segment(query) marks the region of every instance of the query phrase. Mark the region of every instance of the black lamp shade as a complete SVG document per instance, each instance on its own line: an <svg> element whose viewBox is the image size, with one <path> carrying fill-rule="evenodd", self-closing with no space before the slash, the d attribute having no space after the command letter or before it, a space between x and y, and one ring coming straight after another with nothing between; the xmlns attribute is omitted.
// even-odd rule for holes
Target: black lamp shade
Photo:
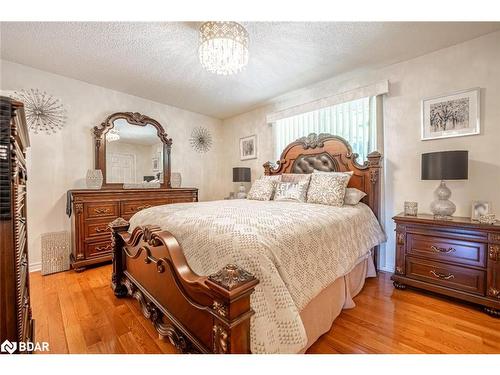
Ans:
<svg viewBox="0 0 500 375"><path fill-rule="evenodd" d="M251 169L247 167L234 167L233 170L233 182L250 182L251 180Z"/></svg>
<svg viewBox="0 0 500 375"><path fill-rule="evenodd" d="M426 153L422 154L421 165L421 180L453 180L468 179L468 151L459 150L461 151L449 151Z"/></svg>

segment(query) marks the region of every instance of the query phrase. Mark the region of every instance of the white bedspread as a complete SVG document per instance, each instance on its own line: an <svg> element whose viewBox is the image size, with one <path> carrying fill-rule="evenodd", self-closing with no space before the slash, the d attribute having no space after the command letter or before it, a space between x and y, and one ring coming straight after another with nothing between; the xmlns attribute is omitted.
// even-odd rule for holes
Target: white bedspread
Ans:
<svg viewBox="0 0 500 375"><path fill-rule="evenodd" d="M307 338L299 313L318 293L338 278L348 273L360 257L385 240L385 236L378 222L369 207L361 203L356 206L333 207L324 205L289 202L238 200L226 200L209 202L174 204L154 207L140 211L131 218L131 231L137 226L153 224L171 232L178 240L192 269L200 275L208 275L217 271L230 262L237 264L255 275L260 281L251 297L251 305L255 312L251 322L251 349L253 353L296 353L306 344Z"/></svg>

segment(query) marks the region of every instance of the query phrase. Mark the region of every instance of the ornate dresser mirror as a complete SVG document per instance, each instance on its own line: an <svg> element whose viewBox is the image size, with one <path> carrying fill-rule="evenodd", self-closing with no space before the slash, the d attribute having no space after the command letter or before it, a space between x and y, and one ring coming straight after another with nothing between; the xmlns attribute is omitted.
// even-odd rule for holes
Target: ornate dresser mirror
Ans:
<svg viewBox="0 0 500 375"><path fill-rule="evenodd" d="M101 170L103 175L103 188L120 188L125 184L134 184L146 182L159 182L161 188L170 188L170 154L172 142L159 122L149 117L136 112L119 112L108 116L104 122L94 127L93 131L95 142L95 168Z"/></svg>
<svg viewBox="0 0 500 375"><path fill-rule="evenodd" d="M103 175L103 189L73 189L68 192L68 206L66 211L72 222L72 244L71 265L77 271L83 271L88 265L106 262L112 259L112 246L109 223L118 218L128 220L137 212L154 206L177 203L196 202L198 198L198 189L185 187L172 189L170 185L170 177L171 173L170 156L172 142L161 125L155 120L139 113L119 112L109 116L100 125L93 128L95 143L95 168L101 170ZM150 186L155 188L137 188L124 189L122 184L136 184L157 179L160 183Z"/></svg>

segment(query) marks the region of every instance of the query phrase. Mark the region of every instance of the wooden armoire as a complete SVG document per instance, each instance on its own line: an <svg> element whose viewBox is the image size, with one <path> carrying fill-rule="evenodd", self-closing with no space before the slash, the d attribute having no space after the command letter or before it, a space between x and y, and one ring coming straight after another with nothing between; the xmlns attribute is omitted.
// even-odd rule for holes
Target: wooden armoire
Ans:
<svg viewBox="0 0 500 375"><path fill-rule="evenodd" d="M7 340L14 342L33 342L34 327L31 315L29 280L26 203L27 194L26 185L27 178L26 157L26 151L29 145L28 129L26 123L23 104L6 97L0 97L0 344ZM19 352L18 344L15 351Z"/></svg>

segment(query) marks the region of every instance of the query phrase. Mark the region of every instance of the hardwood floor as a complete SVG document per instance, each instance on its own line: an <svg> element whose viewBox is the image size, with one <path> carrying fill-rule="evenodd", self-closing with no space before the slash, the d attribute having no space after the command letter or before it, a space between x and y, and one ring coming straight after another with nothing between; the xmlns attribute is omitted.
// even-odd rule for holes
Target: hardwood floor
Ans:
<svg viewBox="0 0 500 375"><path fill-rule="evenodd" d="M393 288L389 274L381 273L377 279L368 279L363 291L354 299L357 306L353 309L343 311L334 323L330 331L324 335L309 349L307 353L500 353L500 321L483 313L476 307L410 290L401 291ZM35 340L48 341L50 345L50 353L176 353L175 349L169 342L160 340L154 328L143 316L136 301L129 298L116 300L110 288L111 265L107 265L77 273L71 271L42 277L39 272L31 273L32 304L36 330Z"/></svg>

